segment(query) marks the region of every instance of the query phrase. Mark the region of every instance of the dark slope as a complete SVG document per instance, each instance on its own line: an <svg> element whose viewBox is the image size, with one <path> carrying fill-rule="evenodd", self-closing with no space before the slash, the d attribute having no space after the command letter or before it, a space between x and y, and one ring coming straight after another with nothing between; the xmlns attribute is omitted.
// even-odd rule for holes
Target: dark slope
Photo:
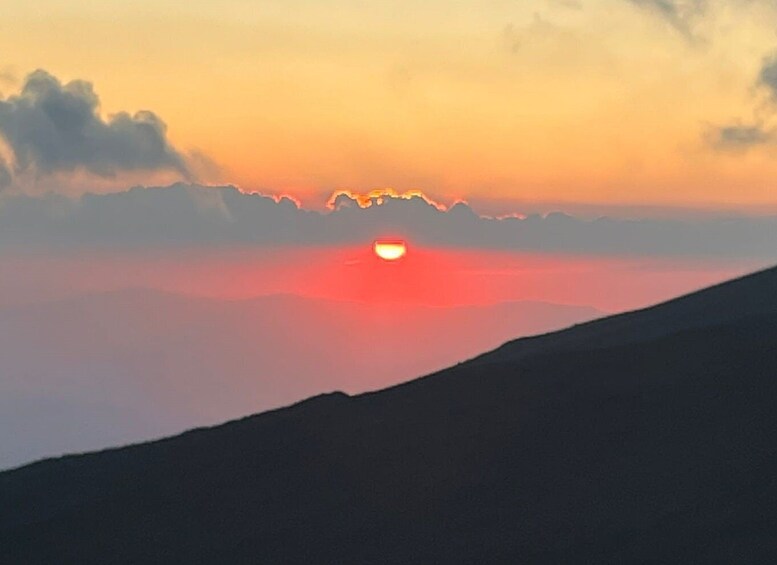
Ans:
<svg viewBox="0 0 777 565"><path fill-rule="evenodd" d="M777 271L768 271L646 311L618 317L542 337L543 348L510 358L503 353L531 340L511 344L486 357L392 389L357 397L323 395L295 406L150 444L42 462L0 475L0 561L10 563L525 563L591 562L761 563L777 559ZM646 324L644 339L636 330Z"/></svg>
<svg viewBox="0 0 777 565"><path fill-rule="evenodd" d="M777 313L777 268L773 268L715 286L647 308L585 323L566 330L538 336L518 339L480 357L480 361L489 362L511 360L548 351L558 352L562 350L601 348L646 340L688 329L711 326L768 313Z"/></svg>

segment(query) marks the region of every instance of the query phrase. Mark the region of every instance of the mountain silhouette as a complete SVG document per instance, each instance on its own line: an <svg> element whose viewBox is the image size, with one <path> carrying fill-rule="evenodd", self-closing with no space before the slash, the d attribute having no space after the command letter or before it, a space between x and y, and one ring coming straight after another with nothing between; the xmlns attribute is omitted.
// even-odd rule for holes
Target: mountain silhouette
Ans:
<svg viewBox="0 0 777 565"><path fill-rule="evenodd" d="M651 308L507 344L493 352L432 375L382 391L355 396L338 393L319 396L293 406L146 444L49 460L0 474L0 562L7 563L764 563L777 561L777 270L770 269Z"/></svg>

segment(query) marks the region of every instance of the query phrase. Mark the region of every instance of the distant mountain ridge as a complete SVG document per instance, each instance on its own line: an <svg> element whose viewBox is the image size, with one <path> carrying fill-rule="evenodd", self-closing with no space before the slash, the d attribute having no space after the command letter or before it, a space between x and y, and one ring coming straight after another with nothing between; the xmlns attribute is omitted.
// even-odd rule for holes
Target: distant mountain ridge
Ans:
<svg viewBox="0 0 777 565"><path fill-rule="evenodd" d="M462 361L515 336L562 327L602 315L594 308L527 302L440 309L409 304L353 303L278 294L240 301L202 298L152 290L130 289L0 309L0 468L7 468L42 457L144 440L230 419L242 414L277 407L326 390L341 389L354 393L381 388Z"/></svg>
<svg viewBox="0 0 777 565"><path fill-rule="evenodd" d="M729 281L653 306L581 324L577 327L545 336L526 337L506 343L495 351L480 357L484 360L512 359L537 352L547 343L552 342L554 349L585 347L595 336L599 347L619 345L690 329L719 324L735 320L777 312L777 296L771 297L767 294L777 288L777 270L773 267L736 280L736 285Z"/></svg>
<svg viewBox="0 0 777 565"><path fill-rule="evenodd" d="M769 270L644 310L505 345L494 352L415 381L355 397L331 393L282 409L151 443L46 461L0 474L0 561L10 563L246 563L765 563L777 560L777 322L777 270Z"/></svg>

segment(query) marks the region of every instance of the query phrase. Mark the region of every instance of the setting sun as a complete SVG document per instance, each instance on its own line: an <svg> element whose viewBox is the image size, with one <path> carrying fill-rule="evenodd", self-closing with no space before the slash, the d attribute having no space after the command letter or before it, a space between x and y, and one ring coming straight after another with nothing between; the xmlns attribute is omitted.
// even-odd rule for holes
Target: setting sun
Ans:
<svg viewBox="0 0 777 565"><path fill-rule="evenodd" d="M395 261L400 259L405 256L407 252L407 248L404 241L375 241L374 246L374 251L377 256L386 261Z"/></svg>

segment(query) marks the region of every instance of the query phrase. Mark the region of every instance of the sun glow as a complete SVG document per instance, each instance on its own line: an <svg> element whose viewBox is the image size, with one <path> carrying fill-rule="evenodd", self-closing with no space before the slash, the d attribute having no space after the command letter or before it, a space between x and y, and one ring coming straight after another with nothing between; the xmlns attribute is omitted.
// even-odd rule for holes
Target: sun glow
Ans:
<svg viewBox="0 0 777 565"><path fill-rule="evenodd" d="M374 205L382 205L388 200L410 200L414 198L418 198L442 212L446 211L449 208L445 205L435 201L419 190L408 190L403 192L399 192L390 188L375 189L365 193L361 193L348 190L338 190L332 193L326 204L327 208L331 210L335 210L337 206L337 201L340 196L344 196L355 203L361 208L368 208Z"/></svg>
<svg viewBox="0 0 777 565"><path fill-rule="evenodd" d="M395 261L400 259L406 255L407 249L405 242L401 241L382 241L375 241L373 246L375 254L382 259L388 261Z"/></svg>

